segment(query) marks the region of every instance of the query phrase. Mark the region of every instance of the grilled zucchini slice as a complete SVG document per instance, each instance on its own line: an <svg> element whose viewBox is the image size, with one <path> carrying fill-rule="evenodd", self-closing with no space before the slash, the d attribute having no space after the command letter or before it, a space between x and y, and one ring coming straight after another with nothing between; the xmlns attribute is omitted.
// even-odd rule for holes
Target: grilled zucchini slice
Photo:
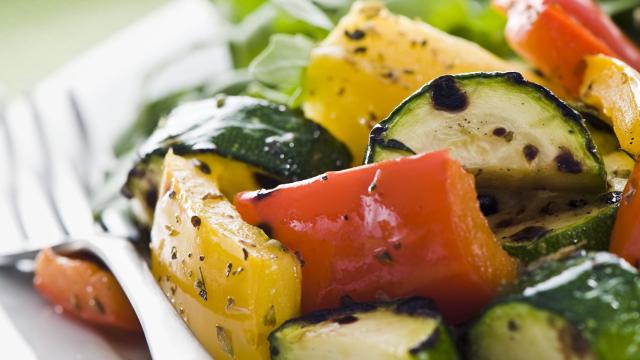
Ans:
<svg viewBox="0 0 640 360"><path fill-rule="evenodd" d="M356 359L430 359L447 360L459 359L452 340L438 313L434 311L432 303L426 299L417 297L385 303L354 303L335 310L327 310L308 314L300 318L288 321L270 335L271 357L275 360Z"/></svg>
<svg viewBox="0 0 640 360"><path fill-rule="evenodd" d="M640 280L637 270L621 259L610 253L601 252L588 254L577 254L558 260L549 261L529 268L517 283L507 290L506 294L491 304L473 325L468 335L468 358L480 360L587 359L614 360L637 359L640 346L640 294Z"/></svg>
<svg viewBox="0 0 640 360"><path fill-rule="evenodd" d="M319 125L303 117L301 113L267 101L244 96L227 96L187 103L175 109L152 135L139 151L139 159L129 174L123 190L124 194L138 200L151 216L157 199L157 190L161 175L163 158L170 148L177 155L189 158L199 163L202 168L216 176L222 192L229 198L239 191L273 187L282 182L296 181L314 176L327 171L343 169L351 164L352 159L348 148Z"/></svg>
<svg viewBox="0 0 640 360"><path fill-rule="evenodd" d="M557 191L603 193L606 189L606 175L602 159L598 154L582 117L545 88L525 80L519 73L506 72L502 73L475 73L442 76L429 83L402 103L394 112L371 131L366 161L368 163L447 148L468 170L476 175L479 188L534 189Z"/></svg>
<svg viewBox="0 0 640 360"><path fill-rule="evenodd" d="M547 198L545 203L537 209L530 207L533 211L537 210L537 216L533 218L514 225L509 225L510 217L495 218L491 221L497 238L505 251L524 262L531 262L541 257L549 255L567 247L589 250L607 250L620 199L620 192L614 192L593 198L571 197L560 195Z"/></svg>

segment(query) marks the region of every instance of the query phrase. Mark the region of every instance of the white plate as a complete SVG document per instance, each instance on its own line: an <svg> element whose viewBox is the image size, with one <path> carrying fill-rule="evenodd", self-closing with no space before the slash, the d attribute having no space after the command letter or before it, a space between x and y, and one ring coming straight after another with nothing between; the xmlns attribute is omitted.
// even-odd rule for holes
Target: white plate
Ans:
<svg viewBox="0 0 640 360"><path fill-rule="evenodd" d="M89 126L90 137L96 148L94 161L99 167L106 168L113 163L111 144L115 138L135 117L143 94L161 93L228 70L230 66L228 51L221 41L218 46L210 46L168 72L149 87L145 79L151 71L182 55L194 46L220 38L224 31L223 25L206 0L176 0L114 36L60 70L33 90L46 121L63 123L71 116L67 100L68 91L72 91L77 96ZM0 274L0 343L3 347L2 358L23 359L85 359L100 360L149 358L144 338L97 329L55 312L52 306L40 298L31 286L32 276L13 269L1 269ZM52 146L64 147L64 138Z"/></svg>

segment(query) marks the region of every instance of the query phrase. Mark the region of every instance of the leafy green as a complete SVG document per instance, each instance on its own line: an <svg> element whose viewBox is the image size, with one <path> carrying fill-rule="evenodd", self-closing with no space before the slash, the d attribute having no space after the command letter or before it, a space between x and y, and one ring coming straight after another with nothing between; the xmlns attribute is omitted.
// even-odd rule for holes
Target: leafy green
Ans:
<svg viewBox="0 0 640 360"><path fill-rule="evenodd" d="M308 24L330 31L334 25L330 18L318 7L312 2L308 0L271 0L271 2L277 6L283 11L293 17L308 23Z"/></svg>
<svg viewBox="0 0 640 360"><path fill-rule="evenodd" d="M302 94L302 80L314 43L310 38L300 35L276 34L271 37L268 47L250 64L249 71L253 79L272 90L268 91L262 87L254 85L252 90L255 95L262 95L268 99L283 103L282 99L287 99L284 103L290 106L295 105L296 99Z"/></svg>
<svg viewBox="0 0 640 360"><path fill-rule="evenodd" d="M229 45L231 51L233 62L235 67L240 68L247 67L254 58L268 45L270 36L277 33L290 34L301 34L315 40L319 40L323 38L328 34L328 30L309 23L284 11L277 5L268 2L258 8L241 22L233 26L230 32ZM315 22L321 22L319 19Z"/></svg>
<svg viewBox="0 0 640 360"><path fill-rule="evenodd" d="M259 7L267 1L265 0L212 0L213 2L218 8L223 15L233 23L237 23L241 21L248 15L252 13Z"/></svg>

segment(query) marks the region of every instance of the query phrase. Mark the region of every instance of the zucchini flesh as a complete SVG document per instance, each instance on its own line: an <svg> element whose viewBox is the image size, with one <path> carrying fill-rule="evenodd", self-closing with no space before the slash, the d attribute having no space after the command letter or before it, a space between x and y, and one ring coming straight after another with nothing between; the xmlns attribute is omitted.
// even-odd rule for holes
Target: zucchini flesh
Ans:
<svg viewBox="0 0 640 360"><path fill-rule="evenodd" d="M543 309L539 309L525 303L515 302L495 307L487 311L482 320L473 330L471 334L473 360L579 360L594 359L588 347L583 346L585 341L573 325L561 317Z"/></svg>
<svg viewBox="0 0 640 360"><path fill-rule="evenodd" d="M545 88L527 81L518 73L508 72L504 73L475 73L442 76L431 82L407 99L371 132L366 162L371 163L413 154L438 150L445 148L471 172L476 175L479 188L538 189L557 191L600 193L606 191L606 176L602 159L598 154L582 117Z"/></svg>
<svg viewBox="0 0 640 360"><path fill-rule="evenodd" d="M589 250L607 250L620 199L620 193L614 192L601 196L588 198L546 193L528 194L530 200L526 201L522 197L517 209L489 216L489 220L493 230L505 251L524 262L529 262L551 254L567 247Z"/></svg>
<svg viewBox="0 0 640 360"><path fill-rule="evenodd" d="M140 149L138 159L128 176L123 192L126 196L137 199L150 216L157 199L157 189L160 179L162 160L170 148L179 156L200 160L209 171L219 171L218 181L224 194L230 197L237 191L273 187L280 183L301 180L329 171L346 168L353 162L348 148L315 122L307 119L300 113L266 101L244 96L227 96L187 103L176 108Z"/></svg>
<svg viewBox="0 0 640 360"><path fill-rule="evenodd" d="M335 310L326 310L308 314L300 318L288 321L270 335L271 354L273 360L356 359L436 359L441 360L458 359L456 349L450 336L440 317L434 310L431 302L422 298L412 298L386 303L354 303Z"/></svg>
<svg viewBox="0 0 640 360"><path fill-rule="evenodd" d="M640 351L640 280L635 268L613 254L603 252L586 254L582 252L559 260L547 261L529 268L517 282L507 289L502 297L495 300L472 326L468 338L469 357L475 359L564 359L568 358L614 360L637 359ZM532 346L532 342L553 338L560 339L563 346L553 346L553 341L546 346ZM548 314L552 320L544 322L539 319ZM515 335L522 330L525 334Z"/></svg>

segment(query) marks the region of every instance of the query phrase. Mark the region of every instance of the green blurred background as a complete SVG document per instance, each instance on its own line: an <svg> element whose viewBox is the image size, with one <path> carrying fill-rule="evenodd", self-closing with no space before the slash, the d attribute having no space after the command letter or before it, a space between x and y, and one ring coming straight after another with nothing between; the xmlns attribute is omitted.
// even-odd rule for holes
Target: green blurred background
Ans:
<svg viewBox="0 0 640 360"><path fill-rule="evenodd" d="M0 0L0 83L11 93L26 89L83 51L117 31L167 2L166 0Z"/></svg>

